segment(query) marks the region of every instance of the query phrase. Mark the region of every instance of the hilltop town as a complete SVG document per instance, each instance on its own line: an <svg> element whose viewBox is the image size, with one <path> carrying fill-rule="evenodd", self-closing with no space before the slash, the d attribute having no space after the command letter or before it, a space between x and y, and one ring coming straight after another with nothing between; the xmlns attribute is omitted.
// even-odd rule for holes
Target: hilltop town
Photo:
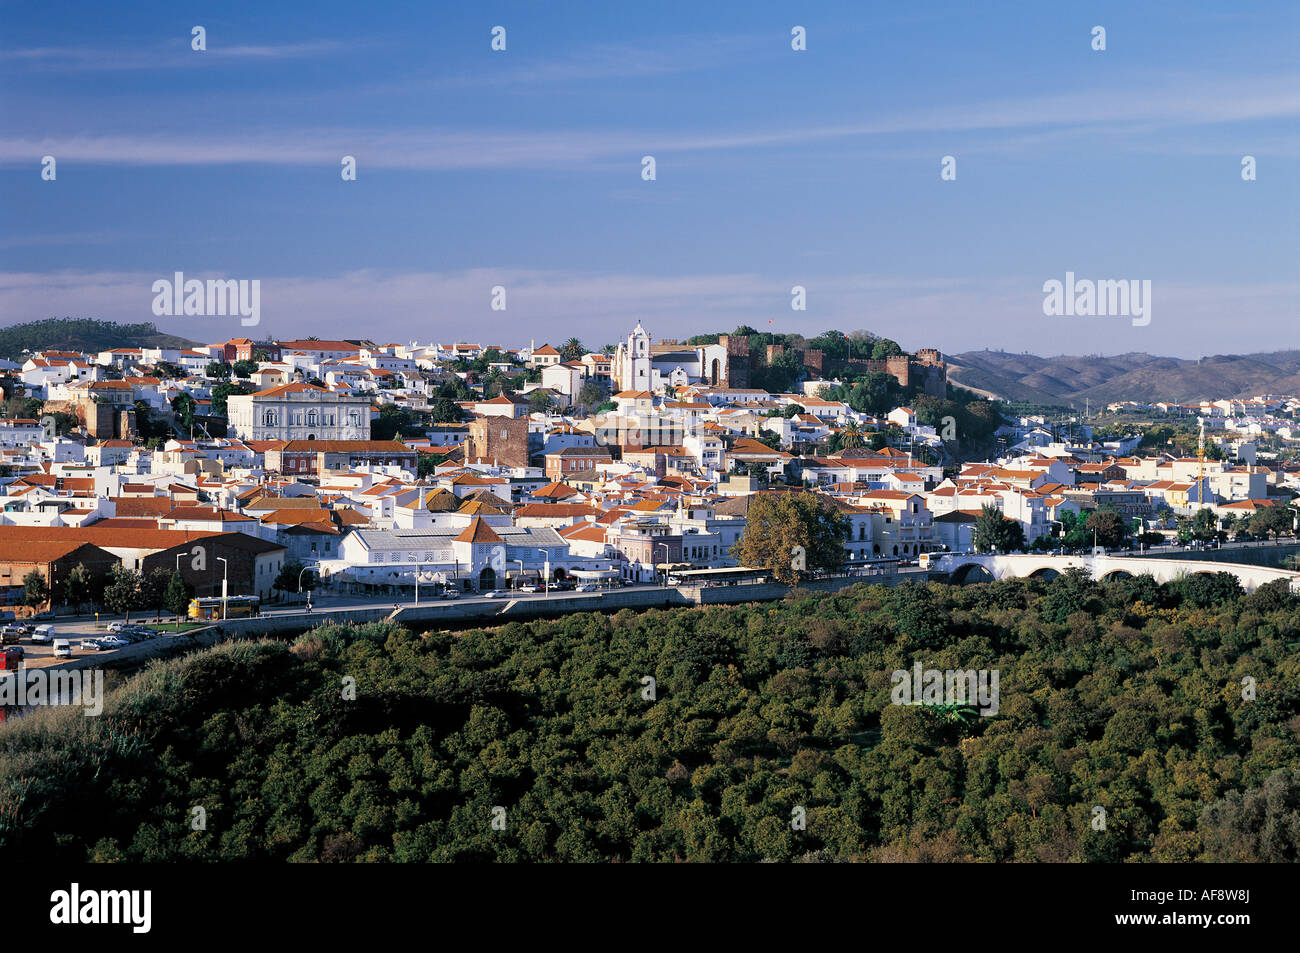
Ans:
<svg viewBox="0 0 1300 953"><path fill-rule="evenodd" d="M805 339L753 331L656 341L640 323L615 345L591 352L579 342L379 344L362 340L231 340L193 348L123 347L95 353L43 349L2 365L5 416L0 421L0 597L6 605L149 607L149 576L179 574L188 596L252 595L267 603L292 598L305 585L391 602L416 592L477 594L522 588L661 584L690 573L735 568L753 500L803 488L844 519L841 553L818 568L831 571L909 564L932 553L995 549L1054 550L1098 543L1113 547L1266 536L1291 529L1287 504L1300 490L1300 396L1272 395L1184 404L1117 403L1092 418L1017 411L951 385L942 353L929 347L910 355L894 342L860 332ZM137 573L136 596L105 597L103 579Z"/></svg>

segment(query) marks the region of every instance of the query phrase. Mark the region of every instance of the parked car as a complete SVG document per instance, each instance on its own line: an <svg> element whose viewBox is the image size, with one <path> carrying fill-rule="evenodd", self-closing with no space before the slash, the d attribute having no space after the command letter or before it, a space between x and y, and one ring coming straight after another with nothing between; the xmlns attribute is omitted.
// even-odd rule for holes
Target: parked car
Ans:
<svg viewBox="0 0 1300 953"><path fill-rule="evenodd" d="M36 626L31 636L31 642L38 644L44 644L52 642L54 637L54 630L52 625L41 625Z"/></svg>
<svg viewBox="0 0 1300 953"><path fill-rule="evenodd" d="M485 593L485 598L507 598L510 594L507 590L497 589Z"/></svg>
<svg viewBox="0 0 1300 953"><path fill-rule="evenodd" d="M20 641L24 633L19 627L12 625L7 625L0 628L0 644L9 645L17 645Z"/></svg>
<svg viewBox="0 0 1300 953"><path fill-rule="evenodd" d="M106 648L120 648L131 644L130 640L124 636L120 635L108 635L99 638L98 642L101 649Z"/></svg>
<svg viewBox="0 0 1300 953"><path fill-rule="evenodd" d="M573 591L576 587L576 583L571 580L559 580L551 583L550 588L556 591Z"/></svg>
<svg viewBox="0 0 1300 953"><path fill-rule="evenodd" d="M53 657L69 657L73 656L71 642L66 639L54 639L52 646Z"/></svg>
<svg viewBox="0 0 1300 953"><path fill-rule="evenodd" d="M458 588L448 587L441 590L441 598L454 600L459 599L461 594Z"/></svg>
<svg viewBox="0 0 1300 953"><path fill-rule="evenodd" d="M84 650L100 650L104 647L101 643L100 639L92 638L82 639L79 646ZM55 656L60 655L57 641L55 647Z"/></svg>
<svg viewBox="0 0 1300 953"><path fill-rule="evenodd" d="M527 584L518 587L518 591L522 593L535 593L539 591L538 585L532 584Z"/></svg>
<svg viewBox="0 0 1300 953"><path fill-rule="evenodd" d="M129 623L117 621L108 623L107 630L112 633L116 633L129 625Z"/></svg>

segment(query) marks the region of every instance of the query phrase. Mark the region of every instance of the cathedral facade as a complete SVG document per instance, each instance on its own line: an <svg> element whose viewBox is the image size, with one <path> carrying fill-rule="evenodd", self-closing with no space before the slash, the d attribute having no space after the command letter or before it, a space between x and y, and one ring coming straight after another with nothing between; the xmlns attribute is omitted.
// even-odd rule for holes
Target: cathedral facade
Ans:
<svg viewBox="0 0 1300 953"><path fill-rule="evenodd" d="M717 344L691 346L668 340L652 343L649 333L639 323L618 346L612 361L612 375L615 391L634 391L663 392L674 387L700 384L722 387L745 387L748 382L748 339L721 335Z"/></svg>

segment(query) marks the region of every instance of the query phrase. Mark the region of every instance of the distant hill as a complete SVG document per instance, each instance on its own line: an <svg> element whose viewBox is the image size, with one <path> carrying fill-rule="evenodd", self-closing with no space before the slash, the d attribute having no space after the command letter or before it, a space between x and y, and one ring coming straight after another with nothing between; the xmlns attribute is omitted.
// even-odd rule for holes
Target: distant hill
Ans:
<svg viewBox="0 0 1300 953"><path fill-rule="evenodd" d="M0 328L0 357L22 362L24 350L34 351L56 349L82 351L92 353L115 348L144 346L151 347L182 348L196 347L197 343L174 335L159 332L153 323L123 324L92 319L75 319L66 318L33 321Z"/></svg>
<svg viewBox="0 0 1300 953"><path fill-rule="evenodd" d="M947 356L950 380L959 386L990 392L1005 399L1040 403L1082 406L1087 399L1093 407L1120 400L1189 402L1194 400L1242 397L1263 393L1300 394L1300 350L1237 355L1216 355L1194 360L1161 357L1139 352L1110 356L1061 356L1044 358L1035 355L983 350Z"/></svg>

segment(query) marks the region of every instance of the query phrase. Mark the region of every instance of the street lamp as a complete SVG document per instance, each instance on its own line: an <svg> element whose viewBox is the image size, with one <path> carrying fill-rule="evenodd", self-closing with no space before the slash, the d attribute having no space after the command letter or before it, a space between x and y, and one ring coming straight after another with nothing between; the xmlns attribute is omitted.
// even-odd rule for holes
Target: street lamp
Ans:
<svg viewBox="0 0 1300 953"><path fill-rule="evenodd" d="M663 547L665 551L665 558L664 563L665 567L664 574L664 579L662 584L665 588L667 584L667 575L668 557L670 549L667 543L654 544L652 551L652 564L654 552L657 552L658 548Z"/></svg>
<svg viewBox="0 0 1300 953"><path fill-rule="evenodd" d="M517 559L512 561L517 562L520 568L520 581L522 581L524 574L524 563L522 559ZM518 582L515 587L518 588Z"/></svg>
<svg viewBox="0 0 1300 953"><path fill-rule="evenodd" d="M549 558L549 551L544 549L539 548L538 551L544 556L544 598L549 596L549 577L550 573Z"/></svg>
<svg viewBox="0 0 1300 953"><path fill-rule="evenodd" d="M300 570L298 585L300 593L302 589L302 578L305 571L310 568L318 568L318 564L306 564ZM311 600L311 589L309 589L306 607L309 613L312 607ZM416 600L418 605L418 574L417 577L417 596Z"/></svg>
<svg viewBox="0 0 1300 953"><path fill-rule="evenodd" d="M222 617L223 621L227 619L228 587L228 564L227 559L220 557L216 557L217 560L223 563L222 609Z"/></svg>

